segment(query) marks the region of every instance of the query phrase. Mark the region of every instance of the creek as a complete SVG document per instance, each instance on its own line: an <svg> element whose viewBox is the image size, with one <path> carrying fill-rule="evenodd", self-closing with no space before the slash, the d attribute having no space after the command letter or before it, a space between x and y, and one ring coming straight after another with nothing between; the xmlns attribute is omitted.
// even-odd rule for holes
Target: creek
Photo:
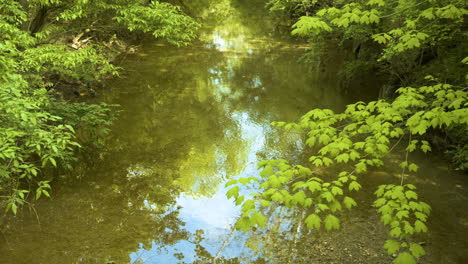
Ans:
<svg viewBox="0 0 468 264"><path fill-rule="evenodd" d="M252 237L256 234L232 231L241 209L226 197L225 182L233 178L258 175L257 162L264 159L293 156L303 147L299 137L276 130L268 124L273 121L294 121L312 108L329 108L341 111L347 103L375 98L378 90L356 88L360 93L341 91L335 74L338 63L329 63L327 71L313 73L300 61L307 44L276 33L272 22L266 18L261 5L224 0L200 10L200 16L205 18L205 24L199 39L190 47L173 47L157 41L144 41L137 53L124 56L120 65L125 69L119 78L107 82L99 97L89 101L119 104L121 111L102 153L83 160L83 164L70 175L58 176L50 199L41 199L34 206L35 210L24 210L18 216L6 219L0 235L0 263L179 263L208 263L214 258L220 263L251 263L259 257L269 255L268 251L280 250L280 246L265 247L261 254L252 244ZM387 261L381 244L375 244L377 259ZM454 262L436 262L444 259L443 254L435 254L433 263L458 263ZM465 235L468 221L464 212L459 219L464 219ZM466 253L458 258L446 258L454 261L466 259ZM457 249L464 248L459 239ZM316 263L346 263L329 261ZM322 250L330 250L326 243ZM454 180L453 185L462 185Z"/></svg>

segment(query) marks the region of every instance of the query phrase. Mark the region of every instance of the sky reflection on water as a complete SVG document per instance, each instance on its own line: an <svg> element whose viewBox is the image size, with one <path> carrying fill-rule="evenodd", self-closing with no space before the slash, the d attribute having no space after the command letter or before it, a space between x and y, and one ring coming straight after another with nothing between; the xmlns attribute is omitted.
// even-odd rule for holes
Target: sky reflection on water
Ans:
<svg viewBox="0 0 468 264"><path fill-rule="evenodd" d="M200 244L213 256L222 256L227 259L238 257L240 252L244 255L254 254L250 250L246 249L244 243L248 236L239 232L235 232L236 239L232 239L233 228L240 212L240 206L236 206L232 199L227 199L226 192L231 187L224 187L224 183L228 180L224 177L219 177L218 190L214 195L207 197L195 197L189 194L183 193L176 199L177 205L181 207L179 214L180 219L186 223L185 229L194 235L199 230L203 230L203 239ZM244 142L244 149L247 153L247 161L244 170L238 175L233 175L232 178L255 176L259 173L256 165L258 161L257 153L263 149L265 142L265 137L271 129L267 123L257 124L250 118L248 112L236 112L232 114L232 119L236 121L240 129L240 135ZM137 252L130 255L133 262L140 259L147 263L175 263L179 260L173 255L182 252L184 256L183 262L190 263L196 260L195 243L188 241L181 241L172 246L159 245L153 244L153 248L150 250L141 249ZM249 191L244 189L242 194L248 195ZM221 175L225 173L220 172Z"/></svg>

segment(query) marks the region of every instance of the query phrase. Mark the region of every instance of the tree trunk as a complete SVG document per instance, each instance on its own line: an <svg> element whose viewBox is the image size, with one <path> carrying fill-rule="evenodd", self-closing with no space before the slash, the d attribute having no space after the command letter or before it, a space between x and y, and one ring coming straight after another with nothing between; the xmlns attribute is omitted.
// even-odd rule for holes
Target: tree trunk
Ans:
<svg viewBox="0 0 468 264"><path fill-rule="evenodd" d="M29 31L33 34L38 32L41 31L45 23L48 11L48 9L44 6L40 6L37 11L34 17L31 22L29 27Z"/></svg>

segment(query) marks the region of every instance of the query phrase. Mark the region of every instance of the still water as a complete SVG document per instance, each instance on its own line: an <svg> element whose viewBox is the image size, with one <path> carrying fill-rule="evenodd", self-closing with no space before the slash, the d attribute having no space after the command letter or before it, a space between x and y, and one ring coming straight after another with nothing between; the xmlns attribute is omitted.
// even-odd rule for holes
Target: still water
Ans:
<svg viewBox="0 0 468 264"><path fill-rule="evenodd" d="M72 180L58 179L50 200L41 200L35 206L35 211L24 210L18 217L5 220L0 239L0 263L210 263L251 263L269 255L253 247L250 235L232 231L240 208L225 197L226 189L223 184L230 178L258 175L256 163L262 159L294 155L302 146L299 139L292 135L283 134L269 126L270 121L293 121L311 108L322 107L340 110L348 103L367 97L361 94L346 94L338 88L337 80L325 72L312 74L299 60L306 45L275 33L261 6L225 0L197 10L197 15L206 22L199 38L192 46L179 48L152 41L143 43L137 53L124 56L120 65L125 69L120 78L110 81L100 93L97 102L120 104L122 112L112 128L112 136L100 157L85 158L85 165L75 171ZM330 64L331 73L337 65Z"/></svg>

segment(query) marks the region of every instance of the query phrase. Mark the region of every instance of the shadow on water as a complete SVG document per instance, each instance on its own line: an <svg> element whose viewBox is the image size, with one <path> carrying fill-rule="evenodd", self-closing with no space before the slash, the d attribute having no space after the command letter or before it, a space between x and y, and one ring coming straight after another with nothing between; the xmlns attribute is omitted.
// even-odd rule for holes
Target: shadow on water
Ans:
<svg viewBox="0 0 468 264"><path fill-rule="evenodd" d="M259 2L234 1L224 0L207 5L208 0L199 0L187 5L206 23L199 40L193 46L181 48L171 47L159 42L145 42L140 52L126 57L122 66L126 69L121 78L111 81L98 100L121 105L122 113L112 129L112 138L108 144L105 158L90 164L82 164L85 170L79 181L56 180L52 200L40 200L35 206L37 213L25 210L19 216L5 219L0 236L0 263L207 263L216 259L218 263L262 263L261 257L281 262L285 256L290 256L290 244L278 242L283 240L283 235L241 234L231 230L240 209L230 200L226 199L224 181L233 177L258 175L256 163L265 158L280 157L301 147L300 138L293 135L282 134L269 126L268 122L280 120L293 121L311 108L323 107L341 110L347 104L359 99L363 95L344 96L338 88L337 80L313 76L298 61L304 50L304 43L275 36ZM318 246L309 240L293 244L304 261L311 261L310 249ZM259 249L256 241L268 237L272 242ZM198 4L205 4L204 8L194 8Z"/></svg>

